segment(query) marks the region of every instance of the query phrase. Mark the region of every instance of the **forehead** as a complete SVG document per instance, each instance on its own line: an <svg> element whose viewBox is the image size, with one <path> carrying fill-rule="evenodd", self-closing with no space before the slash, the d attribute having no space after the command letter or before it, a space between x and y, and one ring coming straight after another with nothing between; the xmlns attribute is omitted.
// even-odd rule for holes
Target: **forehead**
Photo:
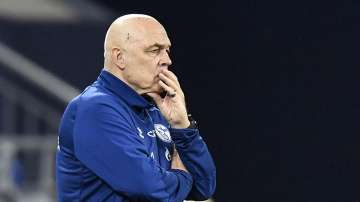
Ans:
<svg viewBox="0 0 360 202"><path fill-rule="evenodd" d="M170 39L169 39L165 30L159 23L155 22L148 22L150 23L145 23L137 29L134 37L135 37L140 46L146 47L151 46L155 44L158 44L163 46L168 47L171 45Z"/></svg>

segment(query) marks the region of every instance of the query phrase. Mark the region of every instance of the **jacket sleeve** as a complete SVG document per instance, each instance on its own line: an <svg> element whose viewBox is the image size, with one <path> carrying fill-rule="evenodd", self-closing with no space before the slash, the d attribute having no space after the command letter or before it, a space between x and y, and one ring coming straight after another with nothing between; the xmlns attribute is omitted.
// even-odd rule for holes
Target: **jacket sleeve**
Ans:
<svg viewBox="0 0 360 202"><path fill-rule="evenodd" d="M189 171L192 175L193 179L193 187L190 193L187 198L189 200L205 200L211 197L215 191L216 183L216 169L214 163L206 145L199 133L199 129L175 129L171 128L170 131L178 152L185 166Z"/></svg>
<svg viewBox="0 0 360 202"><path fill-rule="evenodd" d="M130 118L127 112L121 106L121 109L115 108L115 104L108 100L98 100L95 102L85 101L78 108L74 129L74 148L76 157L87 167L108 184L115 191L119 194L124 195L133 200L144 199L151 201L168 202L179 202L184 200L191 189L192 183L192 176L187 172L180 170L165 170L156 165L144 146L143 139L139 137L136 129L131 126Z"/></svg>

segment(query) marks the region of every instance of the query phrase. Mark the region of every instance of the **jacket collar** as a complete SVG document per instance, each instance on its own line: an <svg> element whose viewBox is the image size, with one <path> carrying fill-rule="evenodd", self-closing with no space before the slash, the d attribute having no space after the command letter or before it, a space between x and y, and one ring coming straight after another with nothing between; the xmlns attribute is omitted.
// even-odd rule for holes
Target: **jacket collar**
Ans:
<svg viewBox="0 0 360 202"><path fill-rule="evenodd" d="M145 98L138 94L138 93L125 83L114 75L107 71L103 69L100 74L97 80L99 82L106 88L113 92L114 93L123 100L129 105L133 107L142 108L148 108L148 109L154 106L154 105L147 101Z"/></svg>

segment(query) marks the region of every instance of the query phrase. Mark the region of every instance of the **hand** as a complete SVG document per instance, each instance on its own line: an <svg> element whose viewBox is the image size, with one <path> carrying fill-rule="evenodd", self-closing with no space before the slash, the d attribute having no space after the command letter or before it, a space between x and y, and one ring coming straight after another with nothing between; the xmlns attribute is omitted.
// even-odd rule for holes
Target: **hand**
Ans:
<svg viewBox="0 0 360 202"><path fill-rule="evenodd" d="M159 75L160 80L159 84L167 93L163 99L158 93L146 93L153 99L163 115L167 120L170 124L172 128L187 128L190 124L187 115L185 100L184 94L181 88L178 80L175 74L168 70L162 69Z"/></svg>
<svg viewBox="0 0 360 202"><path fill-rule="evenodd" d="M188 171L184 165L174 145L174 151L172 157L171 164L171 168L173 169L177 169L182 170L186 172L188 172Z"/></svg>

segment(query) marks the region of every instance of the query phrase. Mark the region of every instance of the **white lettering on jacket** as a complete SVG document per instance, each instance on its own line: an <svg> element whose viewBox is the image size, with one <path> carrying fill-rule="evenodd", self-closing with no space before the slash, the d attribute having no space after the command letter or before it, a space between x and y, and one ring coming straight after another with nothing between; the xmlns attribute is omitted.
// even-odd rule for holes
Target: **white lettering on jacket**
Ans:
<svg viewBox="0 0 360 202"><path fill-rule="evenodd" d="M138 127L137 126L138 134L143 140L144 138L145 137L141 134L143 134L142 130Z"/></svg>
<svg viewBox="0 0 360 202"><path fill-rule="evenodd" d="M151 137L155 137L156 135L156 134L155 130L150 130L152 131L147 132L147 135Z"/></svg>

